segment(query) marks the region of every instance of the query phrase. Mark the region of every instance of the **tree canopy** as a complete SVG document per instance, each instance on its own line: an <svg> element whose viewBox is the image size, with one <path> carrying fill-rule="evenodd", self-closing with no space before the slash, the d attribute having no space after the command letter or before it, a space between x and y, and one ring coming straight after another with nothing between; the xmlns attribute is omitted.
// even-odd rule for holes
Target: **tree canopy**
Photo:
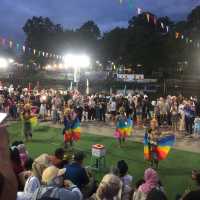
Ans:
<svg viewBox="0 0 200 200"><path fill-rule="evenodd" d="M146 17L146 13L143 13L137 16L133 16L129 21L127 28L121 28L117 27L105 33L102 34L97 24L93 21L87 21L79 28L75 30L64 29L62 25L53 23L48 17L33 17L32 19L28 19L23 28L26 35L26 45L31 48L59 54L63 54L63 52L76 51L86 52L92 55L93 58L100 61L111 60L117 64L115 65L130 65L135 66L139 64L143 66L146 74L150 76L154 72L160 72L172 74L177 72L177 67L181 63L187 61L188 65L186 71L190 71L191 68L196 69L200 61L199 61L198 56L199 50L192 45L187 43L183 40L175 38L175 32L177 31L182 33L196 42L200 42L200 6L199 6L192 10L185 21L173 22L168 16L161 17L157 19L156 23L149 23ZM35 62L38 64L43 65L47 62L44 58L39 58L33 55L25 55L25 60ZM156 24L162 23L169 27L169 32ZM151 17L155 15L151 13L148 13Z"/></svg>

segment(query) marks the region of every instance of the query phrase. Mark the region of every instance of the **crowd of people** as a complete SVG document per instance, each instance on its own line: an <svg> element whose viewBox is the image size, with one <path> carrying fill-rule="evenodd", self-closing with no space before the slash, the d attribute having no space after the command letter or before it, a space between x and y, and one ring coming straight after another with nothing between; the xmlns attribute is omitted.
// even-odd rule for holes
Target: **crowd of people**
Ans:
<svg viewBox="0 0 200 200"><path fill-rule="evenodd" d="M26 104L30 104L32 108L32 111L38 115L41 121L50 120L54 123L63 123L64 119L64 113L69 104L72 104L75 111L80 121L115 121L117 114L119 114L119 110L123 107L126 116L131 117L136 125L140 126L154 117L156 118L160 126L166 126L171 127L174 133L182 132L183 133L190 136L194 133L200 136L200 104L196 97L186 98L182 96L172 96L168 95L166 98L162 97L156 99L150 99L147 95L135 94L129 94L126 96L122 94L114 94L108 95L104 93L99 93L88 95L83 95L76 91L70 91L47 89L42 89L40 90L36 88L32 89L23 88L19 86L15 88L11 85L10 87L0 87L0 111L8 112L11 119L18 119L23 111Z"/></svg>
<svg viewBox="0 0 200 200"><path fill-rule="evenodd" d="M0 159L4 159L4 162L0 163L0 196L6 197L5 192L9 193L9 189L13 191L16 195L11 195L10 199L25 200L80 200L84 199L93 200L167 200L167 195L165 191L165 187L162 183L156 170L152 168L147 168L140 180L135 180L128 169L128 164L123 160L119 160L102 179L99 183L96 179L94 173L89 167L84 164L85 155L84 152L79 151L69 155L67 150L62 148L56 149L53 155L44 153L36 158L32 159L23 141L16 141L9 145L8 150L8 140L0 145L2 152L8 152L0 155ZM7 112L10 120L17 120L23 117L27 133L26 137L32 137L32 133L28 124L28 120L31 113L38 116L41 121L50 120L54 123L64 123L66 109L71 105L79 120L88 122L93 120L100 121L112 121L119 120L119 116L130 118L137 126L142 127L142 124L149 122L152 118L158 122L159 127L166 126L171 127L175 134L183 133L190 136L194 133L200 136L200 108L197 98L185 98L181 96L169 96L165 98L161 97L155 100L150 99L147 95L137 94L130 94L126 96L121 94L109 95L103 93L91 95L82 95L77 91L68 91L48 89L31 89L9 86L11 87L0 87L0 112ZM183 194L177 195L177 200L185 200L200 199L200 189ZM192 171L192 177L200 188L200 172ZM7 175L1 172L7 166ZM6 132L5 128L1 126L0 132ZM10 189L7 184L11 182ZM7 140L3 138L2 141Z"/></svg>
<svg viewBox="0 0 200 200"><path fill-rule="evenodd" d="M8 198L11 200L17 199L18 200L78 200L86 199L91 200L167 200L167 196L164 185L162 183L156 170L152 168L147 168L144 173L144 177L138 180L134 179L129 170L128 165L124 160L119 160L102 179L99 184L94 175L89 167L85 166L84 162L85 156L84 152L76 151L73 155L69 155L64 149L60 148L55 150L55 154L51 155L44 153L34 159L31 158L22 141L16 141L11 144L9 152L10 152L4 160L11 160L10 167L11 171L5 174L2 174L2 166L4 162L0 162L1 186L0 197L7 189L7 193L13 193L12 198ZM195 200L200 198L200 188L197 190L187 192L181 195L177 194L176 200ZM197 184L200 187L200 172L196 171L192 171L191 177ZM8 178L11 183L8 189L5 184ZM0 127L1 131L5 131L6 130ZM9 175L14 172L14 177ZM16 190L18 192L13 195ZM9 165L7 162L7 168Z"/></svg>

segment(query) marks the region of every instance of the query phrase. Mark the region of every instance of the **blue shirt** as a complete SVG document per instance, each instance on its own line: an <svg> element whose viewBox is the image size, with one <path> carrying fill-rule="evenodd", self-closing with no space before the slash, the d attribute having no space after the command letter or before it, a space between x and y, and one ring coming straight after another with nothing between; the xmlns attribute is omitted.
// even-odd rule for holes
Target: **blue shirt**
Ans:
<svg viewBox="0 0 200 200"><path fill-rule="evenodd" d="M66 170L65 177L65 179L71 180L78 188L82 188L83 186L88 184L89 182L89 178L86 172L85 168L84 168L79 164L75 162L73 163L65 166Z"/></svg>
<svg viewBox="0 0 200 200"><path fill-rule="evenodd" d="M194 109L193 111L190 107L186 107L185 109L184 107L185 117L188 118L194 118L195 116L195 114Z"/></svg>

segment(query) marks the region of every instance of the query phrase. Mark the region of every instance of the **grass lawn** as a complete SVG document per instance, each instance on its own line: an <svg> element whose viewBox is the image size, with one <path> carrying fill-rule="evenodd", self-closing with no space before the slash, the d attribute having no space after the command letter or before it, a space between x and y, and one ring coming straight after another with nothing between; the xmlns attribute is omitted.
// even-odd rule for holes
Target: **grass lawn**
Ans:
<svg viewBox="0 0 200 200"><path fill-rule="evenodd" d="M115 165L118 160L123 159L128 162L129 168L129 173L133 176L135 181L143 177L143 173L146 167L147 168L149 163L145 162L143 156L143 145L139 143L128 141L124 148L119 149L117 144L114 138L93 135L85 133L82 134L81 140L74 147L85 151L87 154L86 164L90 164L91 145L98 143L104 144L107 150L106 160L108 168ZM200 169L200 154L176 150L172 150L167 160L161 162L158 171L165 189L167 193L169 200L174 200L177 193L182 193L189 185L193 187L190 177L192 169ZM42 153L53 153L56 148L63 145L63 140L61 132L61 129L50 128L48 127L38 126L34 131L33 136L33 140L27 143L27 147L31 156L34 158ZM11 125L8 129L10 136L10 141L19 140L21 139L21 123L16 123ZM101 177L103 174L98 173L96 177Z"/></svg>

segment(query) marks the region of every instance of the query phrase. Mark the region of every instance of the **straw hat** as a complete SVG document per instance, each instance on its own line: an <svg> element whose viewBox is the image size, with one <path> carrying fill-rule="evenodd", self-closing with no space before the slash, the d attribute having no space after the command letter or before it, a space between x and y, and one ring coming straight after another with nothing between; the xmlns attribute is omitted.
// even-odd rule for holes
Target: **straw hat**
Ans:
<svg viewBox="0 0 200 200"><path fill-rule="evenodd" d="M62 176L65 174L66 170L67 169L58 169L58 168L54 166L49 166L51 167L46 168L43 173L42 176L42 182L46 184L50 183L52 181L57 177Z"/></svg>

